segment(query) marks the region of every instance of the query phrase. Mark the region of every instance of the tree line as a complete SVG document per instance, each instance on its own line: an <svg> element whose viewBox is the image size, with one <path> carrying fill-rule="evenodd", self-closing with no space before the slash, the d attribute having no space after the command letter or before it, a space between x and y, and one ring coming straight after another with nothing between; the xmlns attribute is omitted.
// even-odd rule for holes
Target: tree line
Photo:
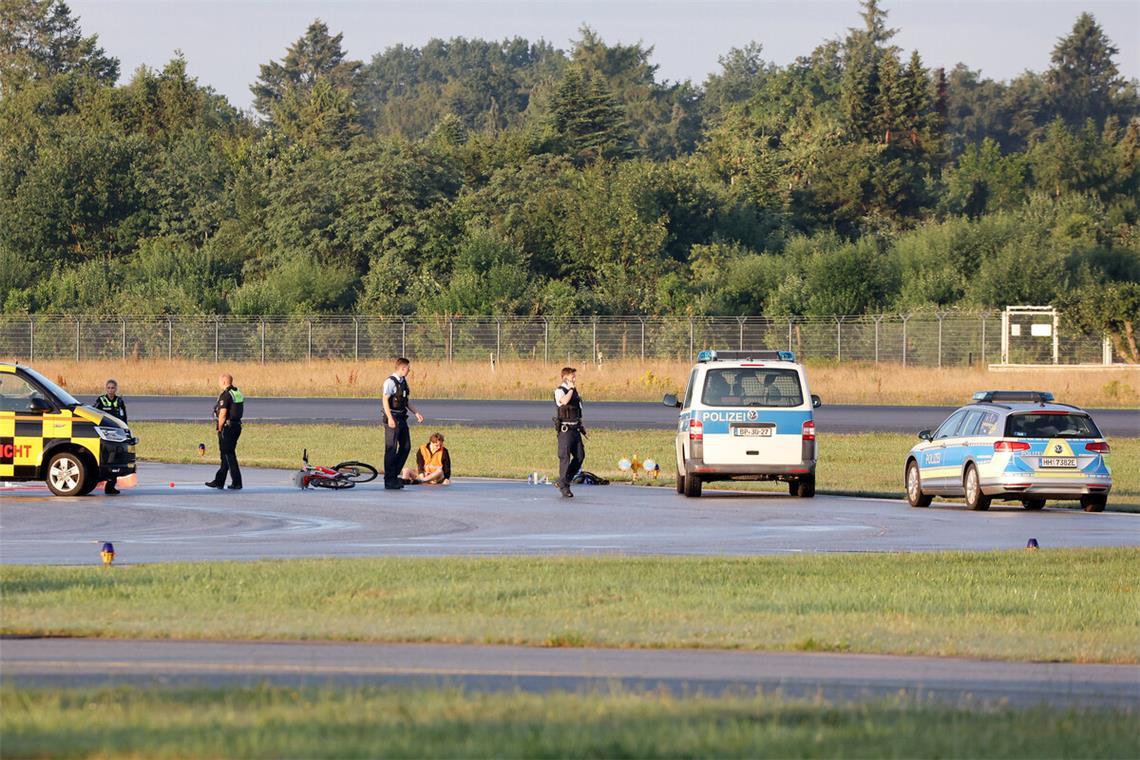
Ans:
<svg viewBox="0 0 1140 760"><path fill-rule="evenodd" d="M759 43L728 51L704 83L663 81L645 44L609 44L586 26L568 50L529 40L433 39L421 48L397 45L362 61L349 59L338 35L317 19L251 86L255 113L244 113L189 75L181 55L159 69L141 68L119 86L119 62L85 34L62 0L0 0L0 306L5 312L204 313L271 314L310 313L815 315L1054 302L1090 325L1129 322L1140 309L1140 94L1114 63L1119 52L1092 15L1082 13L1053 49L1050 68L997 82L962 64L950 70L927 68L918 51L901 51L879 0L861 0L859 25L783 67L766 60Z"/></svg>

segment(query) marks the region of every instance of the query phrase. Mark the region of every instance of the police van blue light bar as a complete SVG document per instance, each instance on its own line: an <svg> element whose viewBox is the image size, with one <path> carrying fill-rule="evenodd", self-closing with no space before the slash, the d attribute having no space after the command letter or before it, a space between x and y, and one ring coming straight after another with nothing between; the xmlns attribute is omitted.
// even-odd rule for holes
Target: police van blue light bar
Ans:
<svg viewBox="0 0 1140 760"><path fill-rule="evenodd" d="M781 351L765 349L752 351L719 351L705 349L696 354L698 363L722 360L746 361L751 360L774 360L792 362L796 361L794 351Z"/></svg>
<svg viewBox="0 0 1140 760"><path fill-rule="evenodd" d="M981 403L1016 402L1029 403L1045 403L1054 401L1054 394L1046 391L1013 391L992 390L988 391L980 391L973 394L972 400Z"/></svg>

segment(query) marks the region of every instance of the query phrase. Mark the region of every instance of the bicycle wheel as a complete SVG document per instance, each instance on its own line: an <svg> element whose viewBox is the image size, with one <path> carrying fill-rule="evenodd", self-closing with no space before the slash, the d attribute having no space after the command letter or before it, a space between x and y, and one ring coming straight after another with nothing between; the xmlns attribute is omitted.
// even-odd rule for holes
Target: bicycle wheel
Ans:
<svg viewBox="0 0 1140 760"><path fill-rule="evenodd" d="M336 465L334 468L338 473L347 479L355 483L364 483L369 482L377 478L378 474L378 470L374 467L368 464L356 461L347 461Z"/></svg>
<svg viewBox="0 0 1140 760"><path fill-rule="evenodd" d="M336 490L353 488L356 483L338 476L334 477L315 477L310 482L310 486L318 488L323 488Z"/></svg>

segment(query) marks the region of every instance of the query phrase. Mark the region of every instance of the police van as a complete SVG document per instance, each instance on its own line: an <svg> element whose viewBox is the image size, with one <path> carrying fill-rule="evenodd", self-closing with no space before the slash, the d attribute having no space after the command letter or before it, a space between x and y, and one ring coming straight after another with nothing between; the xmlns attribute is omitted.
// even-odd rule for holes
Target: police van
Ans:
<svg viewBox="0 0 1140 760"><path fill-rule="evenodd" d="M82 404L66 391L31 368L17 364L0 362L0 482L44 480L52 492L62 496L85 495L110 476L123 476L136 472L134 446L137 442L126 424L111 415Z"/></svg>
<svg viewBox="0 0 1140 760"><path fill-rule="evenodd" d="M791 351L705 351L699 352L697 364L692 368L683 400L670 393L663 398L664 405L680 409L676 440L676 491L690 497L700 497L704 482L731 480L744 481L772 480L787 482L791 496L814 497L817 448L813 410L821 405L820 397L810 394L806 373Z"/></svg>

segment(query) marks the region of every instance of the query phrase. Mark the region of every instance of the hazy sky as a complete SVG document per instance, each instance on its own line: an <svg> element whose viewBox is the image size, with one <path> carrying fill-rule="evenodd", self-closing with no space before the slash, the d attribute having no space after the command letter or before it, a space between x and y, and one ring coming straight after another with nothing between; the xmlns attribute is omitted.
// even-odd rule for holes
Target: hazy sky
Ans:
<svg viewBox="0 0 1140 760"><path fill-rule="evenodd" d="M243 109L251 105L249 86L259 74L259 64L280 58L314 18L324 19L333 33L342 32L348 56L365 61L397 42L418 47L433 37L543 38L566 50L584 22L592 27L608 42L641 42L654 47L659 79L700 81L719 68L718 57L753 40L763 44L765 58L783 65L860 22L857 0L808 0L620 0L613 2L558 0L445 2L440 0L260 0L70 0L85 33L97 33L104 50L121 60L124 80L141 64L160 69L178 49L186 55L190 73ZM1140 2L1129 0L1062 1L882 0L892 26L900 30L894 41L905 50L919 49L926 65L951 67L960 61L996 79L1007 79L1025 70L1045 70L1056 39L1068 33L1080 12L1091 11L1120 51L1117 61L1125 77L1140 78Z"/></svg>

